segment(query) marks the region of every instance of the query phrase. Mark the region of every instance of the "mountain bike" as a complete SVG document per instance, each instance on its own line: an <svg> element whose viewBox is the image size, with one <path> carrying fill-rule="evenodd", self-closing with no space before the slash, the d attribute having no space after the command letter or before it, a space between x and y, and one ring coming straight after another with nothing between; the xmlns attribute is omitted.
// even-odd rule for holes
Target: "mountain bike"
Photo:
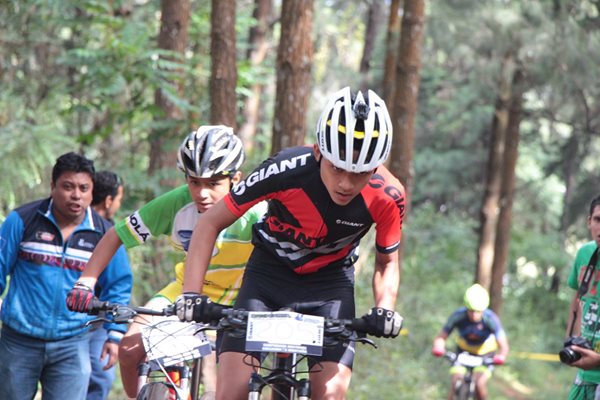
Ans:
<svg viewBox="0 0 600 400"><path fill-rule="evenodd" d="M463 377L457 381L453 389L454 400L462 400L475 399L475 382L473 378L473 373L475 368L481 366L489 366L494 365L493 357L476 355L466 352L457 353L450 351L446 351L444 357L449 360L452 365L464 367L466 371Z"/></svg>
<svg viewBox="0 0 600 400"><path fill-rule="evenodd" d="M257 312L233 309L224 309L215 304L209 312L215 320L221 317L215 328L230 334L246 337L246 352L260 352L263 356L272 355L273 366L267 367L264 358L260 365L249 362L255 369L249 380L248 400L259 400L265 387L271 387L271 400L309 400L311 396L310 380L306 378L299 378L298 374L309 372L297 370L299 365L307 356L321 356L323 347L340 341L365 343L377 347L373 341L365 336L366 324L363 319L338 319L309 315L288 310ZM262 374L258 372L259 368L268 373Z"/></svg>
<svg viewBox="0 0 600 400"><path fill-rule="evenodd" d="M210 341L206 337L203 331L209 328L205 324L180 322L177 318L173 317L156 321L148 321L142 330L142 337L147 359L138 366L138 389L137 400L199 400L199 395L202 357L210 354L212 350ZM170 317L176 315L172 305L162 310L108 303L95 300L93 304L91 314L103 312L102 316L88 323L92 323L96 321L107 321L115 323L131 323L135 317L144 315Z"/></svg>

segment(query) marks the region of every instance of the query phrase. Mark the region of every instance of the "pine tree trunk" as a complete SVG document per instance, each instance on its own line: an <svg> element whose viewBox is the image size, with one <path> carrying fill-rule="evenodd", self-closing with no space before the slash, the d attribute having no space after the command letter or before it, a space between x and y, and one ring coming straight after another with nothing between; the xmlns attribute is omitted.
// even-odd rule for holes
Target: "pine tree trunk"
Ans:
<svg viewBox="0 0 600 400"><path fill-rule="evenodd" d="M512 82L512 93L509 108L509 116L505 139L505 149L502 170L502 177L500 210L495 245L495 254L492 269L492 278L490 288L490 307L500 316L503 304L502 288L504 276L506 272L508 262L513 202L516 176L516 166L518 155L518 146L520 138L520 125L522 113L524 86L524 76L522 68L516 68Z"/></svg>
<svg viewBox="0 0 600 400"><path fill-rule="evenodd" d="M406 221L410 208L410 188L412 184L411 164L413 155L414 135L414 123L417 111L421 61L421 48L424 32L424 0L415 0L406 2L402 23L402 28L397 59L397 68L394 101L394 108L389 110L391 117L394 134L390 156L390 171L399 178L405 189L406 195L404 217ZM400 278L402 274L402 263L404 251L404 240L399 250L399 260Z"/></svg>
<svg viewBox="0 0 600 400"><path fill-rule="evenodd" d="M236 116L236 95L235 91L237 82L236 45L235 24L235 0L212 0L211 19L211 67L210 90L211 101L210 112L210 124L222 124L237 129Z"/></svg>
<svg viewBox="0 0 600 400"><path fill-rule="evenodd" d="M311 72L313 56L312 27L313 11L313 0L300 0L282 2L281 21L281 34L276 65L276 92L271 153L274 153L284 148L304 144L306 131L306 117L308 101L311 90Z"/></svg>
<svg viewBox="0 0 600 400"><path fill-rule="evenodd" d="M365 90L369 88L370 78L369 74L371 61L379 28L381 24L381 9L382 3L378 0L373 0L370 4L368 12L368 17L365 35L364 47L363 48L363 53L360 64L359 71L361 74L361 89Z"/></svg>
<svg viewBox="0 0 600 400"><path fill-rule="evenodd" d="M390 7L387 30L386 41L386 50L384 66L383 82L382 86L383 88L382 97L391 113L394 108L394 98L396 70L396 53L398 49L398 44L400 33L400 19L398 16L400 0L392 0Z"/></svg>
<svg viewBox="0 0 600 400"><path fill-rule="evenodd" d="M500 196L502 177L501 173L503 165L505 138L509 117L509 104L512 86L511 82L514 69L514 60L511 52L507 52L504 57L502 63L498 97L496 102L490 137L488 163L486 172L485 191L480 214L480 225L477 263L474 280L486 288L490 289L492 265L494 258L494 250L500 207Z"/></svg>
<svg viewBox="0 0 600 400"><path fill-rule="evenodd" d="M421 47L424 31L424 0L406 1L402 24L402 28L397 59L396 84L394 107L390 111L394 133L390 158L390 169L393 174L398 177L405 188L407 196L405 215L407 215L409 208L412 179L411 165L413 156L414 134L414 124L417 111L421 61Z"/></svg>
<svg viewBox="0 0 600 400"><path fill-rule="evenodd" d="M258 23L250 29L247 58L250 62L252 68L259 66L265 59L269 44L267 41L267 37L270 33L269 21L271 17L273 5L271 0L255 0L255 7L253 12L253 16ZM260 102L262 93L264 89L262 83L253 83L250 89L250 94L246 99L242 110L243 120L238 133L243 142L246 153L250 153L253 149L256 142L254 139L260 119Z"/></svg>
<svg viewBox="0 0 600 400"><path fill-rule="evenodd" d="M150 151L149 174L152 175L160 169L175 167L176 163L176 153L179 133L178 124L182 117L181 110L165 96L162 90L158 89L155 93L155 105L164 112L160 119L173 123L163 124L168 127L153 131L150 141ZM157 43L160 49L168 50L183 54L187 43L190 8L190 0L161 0L161 25ZM173 82L177 92L182 96L183 92L182 84Z"/></svg>

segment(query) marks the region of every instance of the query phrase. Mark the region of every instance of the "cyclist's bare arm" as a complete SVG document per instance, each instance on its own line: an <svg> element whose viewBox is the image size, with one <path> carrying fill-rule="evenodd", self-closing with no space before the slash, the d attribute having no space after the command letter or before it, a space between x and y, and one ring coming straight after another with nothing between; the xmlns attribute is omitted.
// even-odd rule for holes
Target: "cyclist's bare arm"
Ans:
<svg viewBox="0 0 600 400"><path fill-rule="evenodd" d="M99 276L104 270L122 244L121 240L112 226L101 239L95 248L83 272L78 280L92 288L94 287Z"/></svg>
<svg viewBox="0 0 600 400"><path fill-rule="evenodd" d="M507 357L509 350L509 345L506 336L501 336L503 337L497 338L498 350L498 355L499 355L505 358Z"/></svg>
<svg viewBox="0 0 600 400"><path fill-rule="evenodd" d="M394 310L398 291L400 274L399 270L398 251L387 254L376 252L375 263L375 267L372 284L375 303L375 306L384 308L390 310Z"/></svg>
<svg viewBox="0 0 600 400"><path fill-rule="evenodd" d="M186 259L184 276L183 293L190 292L201 293L205 275L212 255L215 242L220 232L237 220L237 217L230 212L223 200L221 200L201 215L196 224L190 242Z"/></svg>
<svg viewBox="0 0 600 400"><path fill-rule="evenodd" d="M448 333L447 333L443 330L441 330L439 334L434 338L433 343L433 348L435 348L444 349L445 347L446 341L448 337Z"/></svg>

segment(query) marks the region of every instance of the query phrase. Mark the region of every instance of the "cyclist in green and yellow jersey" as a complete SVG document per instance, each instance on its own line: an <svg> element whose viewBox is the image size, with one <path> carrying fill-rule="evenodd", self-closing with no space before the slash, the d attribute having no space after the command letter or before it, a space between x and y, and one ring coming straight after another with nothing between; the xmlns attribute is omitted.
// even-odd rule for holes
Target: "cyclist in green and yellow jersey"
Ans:
<svg viewBox="0 0 600 400"><path fill-rule="evenodd" d="M154 199L117 224L107 234L106 239L99 244L88 265L71 292L72 310L85 312L93 295L92 289L96 282L96 278L103 269L112 252L122 243L128 248L146 243L152 236L169 235L171 242L176 249L186 254L193 229L199 216L227 194L241 179L240 167L244 159L243 147L240 139L234 135L232 129L224 126L204 126L189 134L180 146L178 157L178 166L185 174L187 184L172 190ZM204 293L217 303L231 306L237 296L246 262L252 250L251 237L252 226L265 213L264 203L250 210L235 224L223 231L214 247L209 269L203 283ZM137 366L145 356L142 344L140 325L133 323L121 343L119 359L124 389L129 397L135 397L137 392ZM181 294L184 266L183 261L176 265L176 279L154 296L146 306L153 308L161 308L174 302L177 296ZM203 370L203 376L214 379L203 381L205 392L213 390L216 371L210 374Z"/></svg>

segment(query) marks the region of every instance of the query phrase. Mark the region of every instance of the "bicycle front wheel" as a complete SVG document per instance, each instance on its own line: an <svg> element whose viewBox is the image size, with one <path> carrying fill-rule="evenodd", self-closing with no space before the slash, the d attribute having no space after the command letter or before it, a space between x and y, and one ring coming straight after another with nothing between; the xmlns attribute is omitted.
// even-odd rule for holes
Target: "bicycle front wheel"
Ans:
<svg viewBox="0 0 600 400"><path fill-rule="evenodd" d="M136 398L138 400L169 400L171 397L170 387L166 384L162 382L152 382L145 385L140 392Z"/></svg>
<svg viewBox="0 0 600 400"><path fill-rule="evenodd" d="M470 392L471 388L469 383L463 381L459 381L456 385L455 390L455 400L466 400L470 399Z"/></svg>

